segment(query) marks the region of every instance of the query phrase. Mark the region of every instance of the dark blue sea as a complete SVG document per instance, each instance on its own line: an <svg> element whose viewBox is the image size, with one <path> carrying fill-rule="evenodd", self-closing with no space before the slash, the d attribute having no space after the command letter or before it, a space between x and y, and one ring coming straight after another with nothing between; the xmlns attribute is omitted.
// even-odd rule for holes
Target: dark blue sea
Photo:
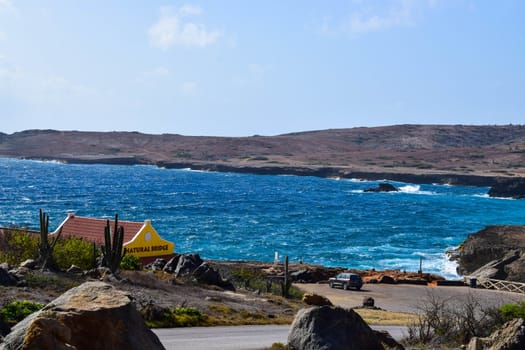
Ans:
<svg viewBox="0 0 525 350"><path fill-rule="evenodd" d="M366 193L362 190L377 186L378 181L368 181L289 176L270 176L163 169L151 166L73 165L24 160L0 159L0 226L20 226L38 229L40 207L50 215L50 227L54 230L65 218L70 210L81 216L111 218L118 212L120 220L141 221L149 218L161 236L174 242L178 253L199 253L204 259L273 261L276 251L281 258L287 254L290 260L349 268L374 269L394 268L417 271L422 256L424 272L438 273L450 278L456 277L454 264L447 259L444 251L459 245L468 235L492 224L525 224L525 200L494 199L486 195L489 188L436 185L425 185L391 182L402 191L395 193Z"/></svg>

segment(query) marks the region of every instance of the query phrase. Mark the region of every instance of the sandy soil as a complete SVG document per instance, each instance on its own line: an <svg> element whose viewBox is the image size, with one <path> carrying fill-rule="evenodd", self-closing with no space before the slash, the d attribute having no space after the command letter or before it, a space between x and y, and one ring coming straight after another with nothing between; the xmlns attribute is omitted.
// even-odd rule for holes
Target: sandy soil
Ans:
<svg viewBox="0 0 525 350"><path fill-rule="evenodd" d="M525 300L525 295L521 294L481 289L475 289L467 287L455 287L407 285L400 284L396 285L382 284L365 284L360 291L351 290L333 289L326 284L298 284L295 286L307 293L314 293L322 295L326 297L335 305L346 307L350 307L361 306L364 298L369 297L374 298L376 306L389 311L414 313L418 313L418 307L431 295L437 296L455 302L461 301L471 296L478 300L484 305L499 306L508 303L514 303L521 300Z"/></svg>

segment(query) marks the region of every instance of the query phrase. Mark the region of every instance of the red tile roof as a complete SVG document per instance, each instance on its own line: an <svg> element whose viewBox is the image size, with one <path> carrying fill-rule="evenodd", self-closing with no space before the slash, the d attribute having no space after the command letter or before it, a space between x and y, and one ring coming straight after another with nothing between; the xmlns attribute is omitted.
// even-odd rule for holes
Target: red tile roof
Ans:
<svg viewBox="0 0 525 350"><path fill-rule="evenodd" d="M76 216L70 214L54 233L58 233L58 229L62 228L62 237L75 236L100 245L104 245L104 230L106 226L107 219L100 219ZM118 225L124 227L124 244L130 241L140 230L144 224L143 222L137 222L123 221L119 220ZM114 220L110 220L110 226L113 233L114 227Z"/></svg>

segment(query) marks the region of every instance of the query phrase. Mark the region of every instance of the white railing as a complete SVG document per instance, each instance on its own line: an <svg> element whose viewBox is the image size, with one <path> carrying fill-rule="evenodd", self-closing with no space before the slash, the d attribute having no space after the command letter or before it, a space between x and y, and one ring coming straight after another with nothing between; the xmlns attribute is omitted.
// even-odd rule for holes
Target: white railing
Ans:
<svg viewBox="0 0 525 350"><path fill-rule="evenodd" d="M467 283L472 286L475 284L476 287L480 287L482 288L499 290L517 293L525 293L525 283L503 280L492 279L484 278L480 278L473 276L466 276L465 279ZM471 280L475 279L474 284Z"/></svg>

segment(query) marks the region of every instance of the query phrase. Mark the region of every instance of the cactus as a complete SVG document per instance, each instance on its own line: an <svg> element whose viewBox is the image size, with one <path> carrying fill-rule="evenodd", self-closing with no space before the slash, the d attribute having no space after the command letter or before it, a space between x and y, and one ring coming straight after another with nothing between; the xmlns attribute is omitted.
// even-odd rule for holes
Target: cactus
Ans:
<svg viewBox="0 0 525 350"><path fill-rule="evenodd" d="M115 215L114 228L112 232L109 219L107 221L104 233L105 245L101 247L103 259L102 260L102 265L109 268L112 273L116 273L120 265L120 263L125 254L123 250L124 226L118 226L118 214Z"/></svg>
<svg viewBox="0 0 525 350"><path fill-rule="evenodd" d="M49 239L49 215L43 212L41 208L39 212L40 218L40 239L38 249L39 256L38 257L38 261L40 265L42 270L48 268L52 270L59 270L52 256L54 248L57 242L60 237L62 232L62 227L56 236L52 240L50 244Z"/></svg>

